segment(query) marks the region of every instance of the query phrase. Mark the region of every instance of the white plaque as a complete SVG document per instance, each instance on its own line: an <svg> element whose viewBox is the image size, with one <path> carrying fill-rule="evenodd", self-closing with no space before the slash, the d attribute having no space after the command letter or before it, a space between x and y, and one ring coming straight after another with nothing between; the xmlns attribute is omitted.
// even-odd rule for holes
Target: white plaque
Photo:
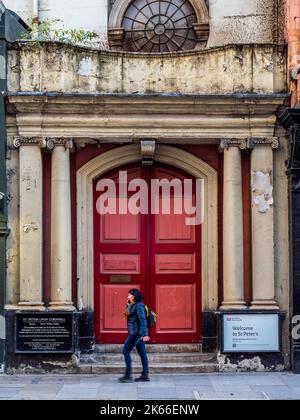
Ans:
<svg viewBox="0 0 300 420"><path fill-rule="evenodd" d="M245 352L253 353L260 352L280 352L279 329L279 314L222 314L223 336L222 351L226 353Z"/></svg>

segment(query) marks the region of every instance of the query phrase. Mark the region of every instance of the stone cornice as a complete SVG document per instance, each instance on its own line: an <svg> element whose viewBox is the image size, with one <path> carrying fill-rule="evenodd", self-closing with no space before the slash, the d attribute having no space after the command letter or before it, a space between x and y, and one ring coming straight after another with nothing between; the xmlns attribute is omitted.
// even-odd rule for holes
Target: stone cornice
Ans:
<svg viewBox="0 0 300 420"><path fill-rule="evenodd" d="M277 110L285 103L286 95L123 95L48 95L23 94L7 96L8 119L16 113L16 123L19 135L23 137L35 137L58 138L62 137L79 139L88 138L97 142L120 142L124 143L138 142L144 138L156 138L158 143L166 143L170 142L179 144L204 142L210 144L219 144L220 138L266 138L273 137Z"/></svg>

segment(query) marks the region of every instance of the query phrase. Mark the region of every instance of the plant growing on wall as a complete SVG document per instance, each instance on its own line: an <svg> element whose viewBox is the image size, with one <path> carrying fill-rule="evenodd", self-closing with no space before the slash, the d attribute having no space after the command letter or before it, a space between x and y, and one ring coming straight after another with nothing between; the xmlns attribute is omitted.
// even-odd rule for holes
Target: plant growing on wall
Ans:
<svg viewBox="0 0 300 420"><path fill-rule="evenodd" d="M53 28L53 25L61 20L52 20L48 19L41 22L33 22L28 32L23 33L20 39L29 41L31 46L40 46L44 42L50 41L55 42L59 42L74 45L91 46L96 47L100 49L108 49L108 43L104 37L97 33L92 31L88 31L81 29L67 29L63 28L61 29Z"/></svg>

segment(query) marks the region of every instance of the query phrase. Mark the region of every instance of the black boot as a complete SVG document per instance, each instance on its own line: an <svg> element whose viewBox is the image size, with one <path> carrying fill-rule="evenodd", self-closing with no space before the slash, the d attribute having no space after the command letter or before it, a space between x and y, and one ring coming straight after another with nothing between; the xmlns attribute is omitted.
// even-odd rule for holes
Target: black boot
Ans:
<svg viewBox="0 0 300 420"><path fill-rule="evenodd" d="M132 373L127 371L126 372L123 377L119 378L119 382L124 383L129 383L133 382L133 380Z"/></svg>
<svg viewBox="0 0 300 420"><path fill-rule="evenodd" d="M146 374L142 373L142 374L139 378L135 379L135 382L148 382L150 381L149 374Z"/></svg>

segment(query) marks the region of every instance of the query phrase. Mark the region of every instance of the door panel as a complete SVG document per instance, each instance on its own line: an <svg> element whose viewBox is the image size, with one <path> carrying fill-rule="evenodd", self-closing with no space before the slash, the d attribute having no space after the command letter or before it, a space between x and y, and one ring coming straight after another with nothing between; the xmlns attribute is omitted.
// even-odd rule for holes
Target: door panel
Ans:
<svg viewBox="0 0 300 420"><path fill-rule="evenodd" d="M124 312L124 302L126 302L128 294L128 286L103 284L101 287L101 303L100 307L101 313L101 317L103 320L102 331L106 333L115 334L123 334L126 329L126 321L122 315ZM132 287L137 288L140 286L137 284Z"/></svg>
<svg viewBox="0 0 300 420"><path fill-rule="evenodd" d="M150 216L150 235L151 285L150 290L155 291L151 293L151 305L156 308L158 319L157 325L151 336L152 342L165 343L198 342L200 338L201 312L201 290L200 286L201 272L201 230L200 226L188 226L185 219L190 216L183 210L182 214L176 214L174 203L174 190L170 189L171 215L162 215L162 207L160 207L160 214ZM179 179L183 182L186 179L191 179L191 177L176 170L166 167L153 167L151 176L155 179L161 180L166 179L170 180ZM180 197L177 190L176 196L183 200L183 192ZM160 204L164 200L160 196Z"/></svg>
<svg viewBox="0 0 300 420"><path fill-rule="evenodd" d="M96 203L102 193L96 191L97 180L94 184L94 207L95 253L94 257L95 265L95 334L97 342L116 343L122 343L127 336L127 326L123 316L127 301L128 291L133 288L140 288L145 294L146 280L146 226L147 220L145 215L133 215L113 214L99 215L96 210ZM117 186L116 190L117 212L120 207L120 203L124 201L124 197L120 196L118 181L119 170L111 174L105 175L105 178L113 179ZM128 167L128 180L142 177L142 168L136 168Z"/></svg>
<svg viewBox="0 0 300 420"><path fill-rule="evenodd" d="M112 215L108 214L101 217L101 228L100 232L101 236L101 243L140 243L140 227L141 223L139 215Z"/></svg>
<svg viewBox="0 0 300 420"><path fill-rule="evenodd" d="M126 321L123 316L129 288L139 288L146 297L145 302L159 315L156 325L151 331L151 343L180 343L199 342L201 337L201 226L186 226L187 214L175 214L174 207L176 197L183 198L170 189L171 214L165 215L161 210L166 198L159 197L160 210L159 214L139 215L100 215L95 211L94 217L95 235L95 328L97 343L122 343L127 335ZM133 165L121 169L128 171L128 181L137 178L145 179L150 187L152 179L181 179L192 179L189 175L165 166L139 167ZM119 170L104 176L117 181ZM94 191L94 207L101 193L96 191L96 181ZM118 204L125 199L119 195L119 187L116 192ZM151 209L151 197L149 191L149 209Z"/></svg>
<svg viewBox="0 0 300 420"><path fill-rule="evenodd" d="M195 289L194 285L181 285L176 284L172 285L156 285L156 297L159 310L159 315L157 323L157 334L175 334L196 333L196 325L195 312L196 308L195 301Z"/></svg>

